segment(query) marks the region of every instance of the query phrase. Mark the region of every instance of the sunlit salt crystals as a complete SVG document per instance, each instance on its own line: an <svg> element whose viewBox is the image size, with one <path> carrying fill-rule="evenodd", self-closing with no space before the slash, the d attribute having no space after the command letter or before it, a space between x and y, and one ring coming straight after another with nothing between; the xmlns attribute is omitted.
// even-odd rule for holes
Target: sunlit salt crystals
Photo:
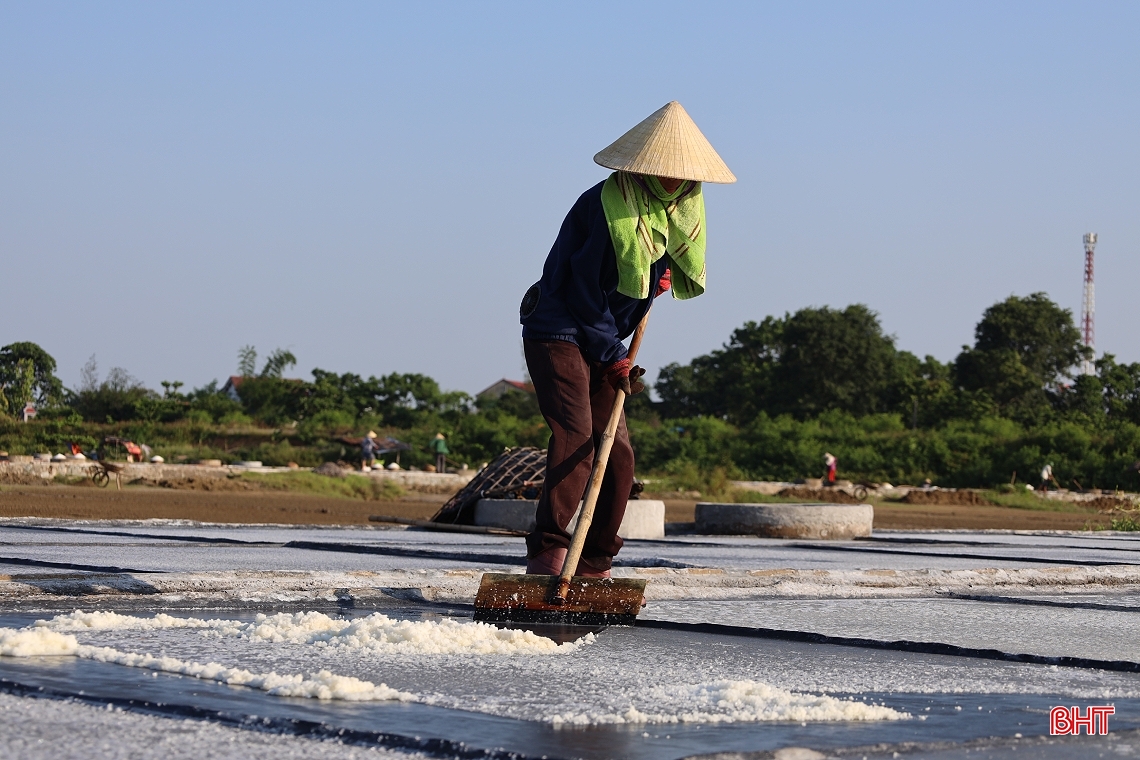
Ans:
<svg viewBox="0 0 1140 760"><path fill-rule="evenodd" d="M77 610L71 613L57 616L49 620L39 620L35 622L35 627L68 632L128 630L150 630L183 628L196 629L207 629L232 623L224 620L204 620L193 618L174 617L161 612L151 617L137 617L106 611L98 611L86 612Z"/></svg>
<svg viewBox="0 0 1140 760"><path fill-rule="evenodd" d="M253 622L180 618L162 614L146 618L107 612L76 612L37 622L36 627L68 632L125 630L198 629L220 635L270 643L284 643L407 654L464 654L487 655L567 654L595 640L590 633L575 642L559 644L528 631L504 629L487 624L447 619L414 621L393 619L379 613L353 619L339 619L317 612L258 614Z"/></svg>
<svg viewBox="0 0 1140 760"><path fill-rule="evenodd" d="M632 705L622 713L567 713L549 716L546 721L556 725L764 722L771 721L819 722L824 721L876 721L909 719L910 715L890 708L821 695L801 694L751 680L724 681L651 690L646 693L646 704L678 704L686 707L676 712L646 712Z"/></svg>
<svg viewBox="0 0 1140 760"><path fill-rule="evenodd" d="M335 619L321 613L310 612L293 614L259 615L254 623L237 625L218 631L224 635L234 635L276 643L288 642L334 648L359 649L408 654L558 654L569 653L594 640L592 635L562 645L528 631L504 629L483 623L463 622L450 619L413 621L392 619L378 613L351 620Z"/></svg>
<svg viewBox="0 0 1140 760"><path fill-rule="evenodd" d="M447 618L414 621L394 619L378 613L352 619L334 618L320 612L259 614L252 621L182 618L163 614L141 617L108 612L72 612L17 630L0 628L0 655L19 656L58 654L257 689L271 695L347 701L410 701L470 709L469 701L445 693L400 691L383 684L324 670L301 673L256 672L279 664L252 669L246 656L255 652L260 661L289 662L288 670L302 669L319 651L333 655L324 662L336 662L343 672L363 660L419 661L437 656L483 658L486 664L506 656L549 673L591 659L591 652L581 648L598 643L592 635L561 645L532 633ZM731 723L779 721L891 721L912 717L882 705L789 690L754 680L712 680L695 684L649 678L635 688L562 700L540 696L537 704L516 715L531 720L543 720L555 726L614 724ZM197 639L207 650L231 653L212 656L232 663L186 661L160 653L136 652L82 643L101 639L109 631L168 631ZM518 712L511 705L491 699L480 708L493 714Z"/></svg>
<svg viewBox="0 0 1140 760"><path fill-rule="evenodd" d="M176 674L258 689L277 696L304 697L326 700L369 701L413 701L415 695L352 677L337 675L325 669L308 675L295 674L256 673L240 668L232 668L216 663L202 663L189 662L170 657L123 652L112 648L80 645L74 635L62 633L41 626L21 629L0 628L0 656L23 657L73 655L85 659ZM98 619L105 631L109 619L104 617Z"/></svg>
<svg viewBox="0 0 1140 760"><path fill-rule="evenodd" d="M30 628L18 629L0 628L0 656L22 657L72 655L76 654L78 646L77 639L73 636L42 628Z"/></svg>
<svg viewBox="0 0 1140 760"><path fill-rule="evenodd" d="M416 695L392 689L385 684L378 685L352 677L337 675L325 669L306 676L298 674L281 675L274 672L257 674L244 669L227 667L217 663L204 664L184 661L169 657L158 657L148 654L135 654L104 647L80 646L77 653L81 658L183 675L238 686L244 686L261 690L276 696L315 698L323 700L367 701L414 701Z"/></svg>

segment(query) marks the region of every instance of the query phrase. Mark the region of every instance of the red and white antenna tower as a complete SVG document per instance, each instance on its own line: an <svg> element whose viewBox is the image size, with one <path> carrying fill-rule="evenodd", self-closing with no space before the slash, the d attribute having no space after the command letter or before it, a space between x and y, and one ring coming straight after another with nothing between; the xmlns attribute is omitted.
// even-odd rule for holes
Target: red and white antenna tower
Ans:
<svg viewBox="0 0 1140 760"><path fill-rule="evenodd" d="M1085 259L1084 268L1084 284L1081 319L1082 342L1090 349L1095 349L1095 318L1094 275L1094 251L1097 241L1097 233L1085 233L1084 238ZM1091 358L1082 361L1081 374L1090 375L1095 375L1095 367Z"/></svg>

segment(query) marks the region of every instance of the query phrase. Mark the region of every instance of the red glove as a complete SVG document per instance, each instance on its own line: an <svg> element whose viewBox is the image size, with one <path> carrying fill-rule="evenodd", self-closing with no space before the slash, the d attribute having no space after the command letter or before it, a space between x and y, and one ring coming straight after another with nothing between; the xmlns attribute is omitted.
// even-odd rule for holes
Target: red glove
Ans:
<svg viewBox="0 0 1140 760"><path fill-rule="evenodd" d="M605 368L604 376L614 389L624 391L627 396L639 393L645 389L645 385L639 378L644 375L645 370L636 365L631 367L631 363L628 357L612 363Z"/></svg>
<svg viewBox="0 0 1140 760"><path fill-rule="evenodd" d="M671 270L667 268L659 281L655 293L655 297L659 296L668 291L671 287Z"/></svg>

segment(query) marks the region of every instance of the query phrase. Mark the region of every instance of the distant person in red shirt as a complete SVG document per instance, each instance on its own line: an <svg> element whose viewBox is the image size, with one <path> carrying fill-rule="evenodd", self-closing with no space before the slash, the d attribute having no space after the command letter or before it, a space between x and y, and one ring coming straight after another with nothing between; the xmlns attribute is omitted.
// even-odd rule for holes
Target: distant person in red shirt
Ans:
<svg viewBox="0 0 1140 760"><path fill-rule="evenodd" d="M830 453L825 453L824 457L825 471L825 485L830 486L834 486L836 481L837 473L837 458Z"/></svg>

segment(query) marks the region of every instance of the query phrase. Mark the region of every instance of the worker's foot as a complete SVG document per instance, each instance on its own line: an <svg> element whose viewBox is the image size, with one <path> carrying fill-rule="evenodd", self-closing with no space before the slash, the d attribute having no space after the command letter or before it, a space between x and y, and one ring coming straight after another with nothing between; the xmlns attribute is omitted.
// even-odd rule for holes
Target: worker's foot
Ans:
<svg viewBox="0 0 1140 760"><path fill-rule="evenodd" d="M600 569L594 566L589 560L582 558L579 562L578 566L576 570L576 575L580 577L593 578L611 578L611 573L610 569Z"/></svg>
<svg viewBox="0 0 1140 760"><path fill-rule="evenodd" d="M528 557L526 574L560 575L568 549L561 547L555 547L543 551L534 557Z"/></svg>

